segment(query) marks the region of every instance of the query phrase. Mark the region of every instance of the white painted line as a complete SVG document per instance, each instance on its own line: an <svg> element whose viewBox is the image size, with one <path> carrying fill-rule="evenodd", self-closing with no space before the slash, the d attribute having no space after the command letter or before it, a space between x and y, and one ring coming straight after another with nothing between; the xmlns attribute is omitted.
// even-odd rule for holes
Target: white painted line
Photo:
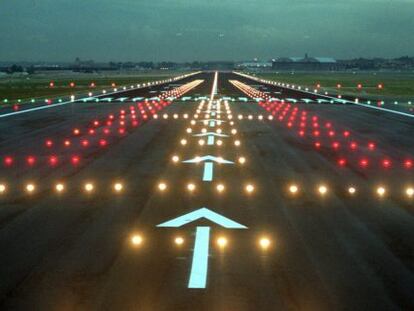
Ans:
<svg viewBox="0 0 414 311"><path fill-rule="evenodd" d="M404 116L412 118L414 118L413 114L406 113L394 110L370 105L361 103L356 103L356 102L343 99L339 99L335 97L324 95L317 93L313 93L308 91L295 89L278 85L270 84L281 88L287 89L294 90L298 92L309 94L316 96L328 98L335 101L343 104L347 103L368 108L387 112ZM233 73L252 79L251 80L257 81L261 81L258 78L243 74L236 72ZM260 82L264 83L269 84L269 83L262 81Z"/></svg>
<svg viewBox="0 0 414 311"><path fill-rule="evenodd" d="M16 115L23 114L35 111L57 107L65 105L72 103L79 103L85 98L80 98L72 101L72 100L60 103L53 104L36 107L13 112L0 115L0 118L3 118ZM96 98L98 99L105 96L112 95L124 92L127 90L119 90L119 91L107 93L106 95L101 94L91 97L86 97L89 98ZM182 77L181 79L198 74L201 71L197 72L191 73ZM148 87L146 86L135 87L128 90L134 90Z"/></svg>
<svg viewBox="0 0 414 311"><path fill-rule="evenodd" d="M188 285L188 288L199 289L206 288L208 265L209 242L210 238L210 227L204 227L198 226L196 229L196 234L193 255L190 277Z"/></svg>
<svg viewBox="0 0 414 311"><path fill-rule="evenodd" d="M214 163L212 162L206 162L205 164L204 162L204 167L203 176L202 180L205 181L211 182L213 179L213 175Z"/></svg>
<svg viewBox="0 0 414 311"><path fill-rule="evenodd" d="M207 143L209 145L214 145L215 137L213 136L208 136Z"/></svg>

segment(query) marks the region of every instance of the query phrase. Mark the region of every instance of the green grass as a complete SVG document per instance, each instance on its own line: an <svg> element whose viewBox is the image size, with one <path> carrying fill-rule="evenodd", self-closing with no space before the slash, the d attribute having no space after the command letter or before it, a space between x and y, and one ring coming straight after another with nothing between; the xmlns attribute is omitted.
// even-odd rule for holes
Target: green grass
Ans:
<svg viewBox="0 0 414 311"><path fill-rule="evenodd" d="M179 75L179 72L163 73L158 72L153 74L121 75L62 75L36 75L28 77L5 77L0 79L0 100L2 104L5 98L9 103L13 103L20 99L24 102L34 98L56 97L73 94L90 92L95 92L99 90L111 88L112 82L119 86L129 85L164 79L173 76ZM96 88L89 87L92 82L95 82ZM70 82L75 82L75 87L69 87ZM52 89L49 85L51 80L55 85Z"/></svg>
<svg viewBox="0 0 414 311"><path fill-rule="evenodd" d="M256 75L262 78L282 82L291 83L308 87L314 89L320 83L322 90L330 92L339 93L345 95L350 95L389 99L391 98L400 99L407 98L414 99L414 73L351 73L296 73L292 74L288 73L264 73ZM363 86L362 89L358 89L357 86L360 82ZM337 83L341 84L341 89L337 88ZM379 84L383 85L382 89L377 88Z"/></svg>

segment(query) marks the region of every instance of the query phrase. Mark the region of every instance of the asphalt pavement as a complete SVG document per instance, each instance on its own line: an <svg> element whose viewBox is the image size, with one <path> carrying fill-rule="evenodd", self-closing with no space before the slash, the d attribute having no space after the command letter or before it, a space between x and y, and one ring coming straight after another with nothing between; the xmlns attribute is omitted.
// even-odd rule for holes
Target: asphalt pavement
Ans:
<svg viewBox="0 0 414 311"><path fill-rule="evenodd" d="M317 102L318 97L261 83L230 72L204 72L167 84L112 94L110 100L79 102L0 118L0 310L375 310L414 310L414 179L412 162L414 153L413 119L404 116L347 104ZM249 97L252 88L279 100L264 101ZM162 101L144 99L163 95Z"/></svg>

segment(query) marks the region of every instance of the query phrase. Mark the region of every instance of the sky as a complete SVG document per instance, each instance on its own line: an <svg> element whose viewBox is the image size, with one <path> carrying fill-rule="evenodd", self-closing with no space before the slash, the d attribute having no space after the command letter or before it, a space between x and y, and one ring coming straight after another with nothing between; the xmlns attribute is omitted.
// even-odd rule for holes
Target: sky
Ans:
<svg viewBox="0 0 414 311"><path fill-rule="evenodd" d="M0 61L72 61L77 57L99 61L181 61L248 60L255 58L266 60L281 56L303 56L306 52L311 56L343 58L366 57L397 57L405 55L414 56L414 0L209 0L0 0Z"/></svg>

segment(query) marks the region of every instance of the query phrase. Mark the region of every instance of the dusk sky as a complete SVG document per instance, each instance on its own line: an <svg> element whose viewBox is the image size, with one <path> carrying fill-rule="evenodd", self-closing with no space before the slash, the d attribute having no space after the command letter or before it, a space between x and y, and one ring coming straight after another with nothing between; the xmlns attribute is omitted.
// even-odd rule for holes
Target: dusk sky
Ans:
<svg viewBox="0 0 414 311"><path fill-rule="evenodd" d="M259 0L253 1L239 0L40 0L0 0L0 61L42 60L51 61L72 61L76 57L101 61L117 60L122 61L160 61L164 60L181 61L208 60L248 60L256 57L265 60L280 56L303 56L306 52L313 56L329 56L337 58L370 57L396 57L404 55L414 55L414 0Z"/></svg>

